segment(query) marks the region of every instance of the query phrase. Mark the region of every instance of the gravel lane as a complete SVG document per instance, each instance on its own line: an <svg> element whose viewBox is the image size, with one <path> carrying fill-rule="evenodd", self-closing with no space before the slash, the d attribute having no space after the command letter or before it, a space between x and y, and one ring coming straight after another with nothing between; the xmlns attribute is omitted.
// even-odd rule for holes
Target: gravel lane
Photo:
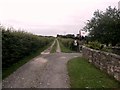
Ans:
<svg viewBox="0 0 120 90"><path fill-rule="evenodd" d="M21 67L7 78L4 80L3 80L2 84L3 88L25 88L30 87L28 88L32 87L35 87L36 83L37 83L36 80L41 75L42 71L43 70L45 65L47 61L46 59L40 57L36 57L38 58L35 58Z"/></svg>
<svg viewBox="0 0 120 90"><path fill-rule="evenodd" d="M35 58L31 60L27 63L21 67L16 71L4 80L2 84L3 88L68 88L70 87L69 83L69 79L67 70L67 66L66 65L69 59L80 56L82 55L79 53L55 53L51 54L45 53L45 54L43 53L42 55L38 56ZM49 49L48 52L50 52Z"/></svg>
<svg viewBox="0 0 120 90"><path fill-rule="evenodd" d="M60 46L58 40L57 41L57 47L56 52L59 53L61 52Z"/></svg>
<svg viewBox="0 0 120 90"><path fill-rule="evenodd" d="M46 56L43 58L47 58L48 62L46 65L46 66L43 71L43 73L42 73L40 78L39 79L40 84L37 84L37 88L68 88L70 87L69 83L69 79L67 69L67 64L68 60L70 60L72 58L76 57L81 56L80 53L57 53L53 54L50 54L50 55L46 57Z"/></svg>

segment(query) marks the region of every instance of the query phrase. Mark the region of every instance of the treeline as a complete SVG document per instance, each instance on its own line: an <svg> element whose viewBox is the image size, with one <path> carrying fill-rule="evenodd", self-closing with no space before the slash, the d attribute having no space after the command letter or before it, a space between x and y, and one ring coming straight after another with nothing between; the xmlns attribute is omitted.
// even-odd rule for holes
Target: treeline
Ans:
<svg viewBox="0 0 120 90"><path fill-rule="evenodd" d="M48 37L33 35L33 34L21 31L14 31L10 28L6 29L4 27L0 27L0 29L2 32L2 65L3 69L6 68L7 68L13 64L16 63L27 56L31 55L32 53L36 52L36 51L41 49L41 51L44 47L52 42L54 38L52 37Z"/></svg>
<svg viewBox="0 0 120 90"><path fill-rule="evenodd" d="M57 37L64 38L68 38L75 39L76 38L74 34L61 35L57 34Z"/></svg>
<svg viewBox="0 0 120 90"><path fill-rule="evenodd" d="M103 12L103 11L98 10L94 12L94 16L93 16L90 21L89 19L86 25L83 29L83 30L88 31L90 32L89 36L86 39L86 40L91 41L97 41L103 44L106 44L108 46L110 43L113 46L120 45L120 10L119 10L115 8L108 7L106 10L106 11Z"/></svg>
<svg viewBox="0 0 120 90"><path fill-rule="evenodd" d="M62 38L66 38L79 40L82 40L86 37L81 36L78 34L75 36L74 34L70 34L62 35L57 34L57 37Z"/></svg>

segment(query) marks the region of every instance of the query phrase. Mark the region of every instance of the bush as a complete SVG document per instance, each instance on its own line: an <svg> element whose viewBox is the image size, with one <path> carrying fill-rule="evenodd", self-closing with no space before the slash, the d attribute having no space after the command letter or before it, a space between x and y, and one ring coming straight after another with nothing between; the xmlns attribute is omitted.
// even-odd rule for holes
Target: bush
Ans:
<svg viewBox="0 0 120 90"><path fill-rule="evenodd" d="M36 35L33 35L33 34L21 31L14 31L11 29L6 29L2 27L0 27L0 30L2 30L2 66L3 68L7 68L13 64L16 63L27 56L35 52L40 49L41 49L52 42L53 40L53 38L44 37L40 37Z"/></svg>
<svg viewBox="0 0 120 90"><path fill-rule="evenodd" d="M102 46L99 42L95 41L96 42L89 42L86 46L93 49L99 50L103 48L103 44Z"/></svg>

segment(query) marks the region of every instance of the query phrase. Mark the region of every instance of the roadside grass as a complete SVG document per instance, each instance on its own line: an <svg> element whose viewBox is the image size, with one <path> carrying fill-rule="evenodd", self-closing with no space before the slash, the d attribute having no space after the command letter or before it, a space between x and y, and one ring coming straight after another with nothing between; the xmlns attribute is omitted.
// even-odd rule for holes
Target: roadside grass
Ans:
<svg viewBox="0 0 120 90"><path fill-rule="evenodd" d="M68 48L66 48L59 40L60 47L62 52L66 53L70 53L75 52L73 51Z"/></svg>
<svg viewBox="0 0 120 90"><path fill-rule="evenodd" d="M57 41L55 39L55 44L53 46L51 51L49 52L51 53L55 53L57 48Z"/></svg>
<svg viewBox="0 0 120 90"><path fill-rule="evenodd" d="M71 88L120 88L120 82L117 81L105 73L101 71L94 66L92 64L88 63L86 59L82 57L78 57L73 59L72 59L67 63L68 73L70 77L70 82Z"/></svg>
<svg viewBox="0 0 120 90"><path fill-rule="evenodd" d="M4 79L14 72L15 71L20 67L35 57L39 55L40 55L40 53L49 47L53 42L51 42L51 43L47 45L43 48L41 48L35 52L34 52L30 55L21 60L14 64L10 67L3 70L2 71L2 79Z"/></svg>

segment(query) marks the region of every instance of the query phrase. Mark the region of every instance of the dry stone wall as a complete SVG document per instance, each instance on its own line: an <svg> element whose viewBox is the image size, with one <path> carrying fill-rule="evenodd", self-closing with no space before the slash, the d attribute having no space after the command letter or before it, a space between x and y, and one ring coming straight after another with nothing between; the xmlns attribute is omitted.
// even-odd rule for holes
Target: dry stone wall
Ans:
<svg viewBox="0 0 120 90"><path fill-rule="evenodd" d="M104 71L115 78L116 80L120 81L120 56L115 54L101 51L88 48L88 47L83 46L82 50L83 56L84 57L88 59L90 63L92 63L93 64L101 70Z"/></svg>

